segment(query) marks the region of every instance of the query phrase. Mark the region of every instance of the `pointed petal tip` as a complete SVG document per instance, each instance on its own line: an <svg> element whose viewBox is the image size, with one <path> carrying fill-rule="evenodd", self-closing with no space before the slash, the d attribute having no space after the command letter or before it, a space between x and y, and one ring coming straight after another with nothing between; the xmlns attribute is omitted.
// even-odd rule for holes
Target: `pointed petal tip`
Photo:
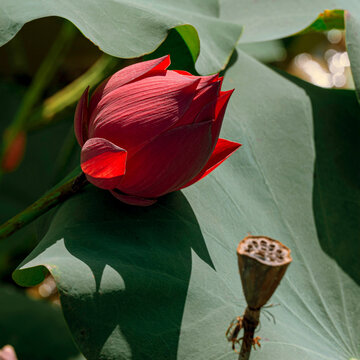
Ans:
<svg viewBox="0 0 360 360"><path fill-rule="evenodd" d="M153 62L154 64L154 65L150 71L165 70L170 66L171 62L171 60L170 55L165 55L165 56L155 59L147 61L146 61L143 63L149 62L149 63Z"/></svg>
<svg viewBox="0 0 360 360"><path fill-rule="evenodd" d="M199 174L185 185L181 187L181 189L185 188L199 181L208 175L220 165L233 154L236 150L242 146L242 144L231 141L224 139L219 138L217 142L216 146L210 158L204 167Z"/></svg>
<svg viewBox="0 0 360 360"><path fill-rule="evenodd" d="M233 90L224 91L220 91L220 92L216 106L215 115L215 119L217 120L220 114L221 122L222 120L223 115L224 117L226 107L227 107L228 102L235 89L231 89Z"/></svg>
<svg viewBox="0 0 360 360"><path fill-rule="evenodd" d="M229 148L235 148L235 150L234 151L243 145L243 144L228 140L221 138L218 139L219 146L221 143L221 146ZM219 142L220 140L220 144Z"/></svg>
<svg viewBox="0 0 360 360"><path fill-rule="evenodd" d="M163 63L164 65L167 64L165 70L171 63L171 61L170 54L166 55L163 57Z"/></svg>
<svg viewBox="0 0 360 360"><path fill-rule="evenodd" d="M184 85L183 89L184 93L186 91L188 91L194 95L192 95L193 97L196 95L198 86L200 84L201 80L201 79L198 78L194 79L189 78L187 83Z"/></svg>
<svg viewBox="0 0 360 360"><path fill-rule="evenodd" d="M216 144L215 148L209 161L210 161L212 157L213 161L218 160L224 161L226 159L231 155L239 148L243 145L242 144L232 141L221 138L219 138Z"/></svg>
<svg viewBox="0 0 360 360"><path fill-rule="evenodd" d="M222 81L222 77L219 77L219 73L217 73L213 75L214 77L212 81L215 82L215 81L219 81L221 85Z"/></svg>
<svg viewBox="0 0 360 360"><path fill-rule="evenodd" d="M232 95L235 90L236 89L230 89L232 90L222 91L220 92L219 97L230 98L231 94Z"/></svg>

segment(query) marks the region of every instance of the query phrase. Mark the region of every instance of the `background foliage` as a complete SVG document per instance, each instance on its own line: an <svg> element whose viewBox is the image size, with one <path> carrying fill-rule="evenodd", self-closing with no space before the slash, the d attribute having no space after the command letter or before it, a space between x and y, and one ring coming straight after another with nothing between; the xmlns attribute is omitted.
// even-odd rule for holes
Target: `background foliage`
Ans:
<svg viewBox="0 0 360 360"><path fill-rule="evenodd" d="M154 206L145 209L122 205L106 193L91 186L0 244L1 267L0 274L3 282L10 282L10 274L21 261L13 275L15 282L23 286L34 286L41 283L50 271L58 288L64 317L78 348L89 359L236 359L224 335L231 318L242 313L245 305L236 264L236 245L248 232L277 238L291 248L294 260L272 302L282 305L271 310L276 318L276 325L261 317L262 350L252 353L252 359L360 359L360 325L358 321L360 292L359 237L359 169L358 154L359 106L355 90L322 89L282 72L281 53L284 43L289 55L294 43L300 48L301 39L320 36L317 32L346 26L346 39L355 85L359 87L360 7L356 1L277 2L221 1L134 1L130 3L111 0L104 1L100 7L96 1L52 2L4 0L0 14L0 40L8 42L27 21L52 15L68 19L106 53L122 58L155 57L170 53L173 68L206 74L225 70L224 89L235 88L224 122L223 137L243 143L243 147L208 178L186 190L166 196ZM107 57L84 80L72 82L92 65L81 53L85 50L93 60L100 53L73 30L75 35L67 35L72 42L59 70L48 79L21 125L28 134L25 157L16 172L2 175L0 189L0 218L5 220L33 201L58 181L77 164L78 152L72 132L73 105L88 81L93 85L108 73L131 62ZM14 308L13 326L0 339L1 345L13 343L21 359L69 358L77 354L56 311L49 303L39 303L19 295L14 289L4 288L4 308ZM39 72L37 64L19 60L3 64L0 94L3 111L1 130L9 125L32 87L30 75ZM20 324L15 301L27 301L26 309L36 317L41 305L55 317L45 325L55 333L46 332L54 352L40 351L34 340L32 350L27 341L13 335ZM10 59L32 58L34 51L20 44L32 23L4 47ZM56 115L46 118L43 107L56 104ZM272 41L301 32L309 34L276 42ZM62 21L43 19L42 29ZM67 96L57 92L67 85ZM41 30L35 37L47 36ZM267 67L258 60L274 65Z"/></svg>

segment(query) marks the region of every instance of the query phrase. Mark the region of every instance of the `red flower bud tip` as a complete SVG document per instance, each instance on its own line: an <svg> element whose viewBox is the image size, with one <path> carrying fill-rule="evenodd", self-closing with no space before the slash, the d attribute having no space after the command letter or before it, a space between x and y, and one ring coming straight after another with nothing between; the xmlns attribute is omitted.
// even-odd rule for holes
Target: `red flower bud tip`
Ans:
<svg viewBox="0 0 360 360"><path fill-rule="evenodd" d="M4 153L1 163L1 169L5 172L12 172L17 168L21 161L23 157L25 149L26 141L26 136L25 132L19 132L16 136L12 142L7 148Z"/></svg>
<svg viewBox="0 0 360 360"><path fill-rule="evenodd" d="M241 144L218 138L227 104L233 91L221 91L222 78L217 75L207 76L194 76L187 72L166 70L170 63L170 57L166 56L161 58L131 65L119 71L100 84L89 102L87 88L78 103L75 114L75 135L81 147L81 167L87 178L94 185L111 191L114 196L125 203L145 206L153 204L159 196L188 186L198 181L210 173L240 147Z"/></svg>

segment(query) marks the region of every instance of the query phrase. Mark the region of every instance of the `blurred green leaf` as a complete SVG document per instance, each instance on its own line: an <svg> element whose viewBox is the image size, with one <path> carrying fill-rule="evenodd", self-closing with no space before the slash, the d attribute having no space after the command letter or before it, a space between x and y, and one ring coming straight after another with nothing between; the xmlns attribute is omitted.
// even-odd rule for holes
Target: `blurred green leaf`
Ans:
<svg viewBox="0 0 360 360"><path fill-rule="evenodd" d="M112 73L116 71L116 65L119 65L120 61L103 53L93 65L80 76L63 88L51 96L44 100L44 102L33 112L26 125L27 130L33 130L47 125L54 121L54 117L69 107L77 103L78 99L80 98L87 86L94 87Z"/></svg>
<svg viewBox="0 0 360 360"><path fill-rule="evenodd" d="M333 29L345 29L344 16L344 10L325 10L324 12L320 13L317 19L308 27L298 34L305 34L313 32L320 32L327 31Z"/></svg>
<svg viewBox="0 0 360 360"><path fill-rule="evenodd" d="M170 29L177 28L187 43L194 59L198 57L196 68L199 73L216 73L225 67L241 34L241 26L218 19L219 9L217 0L188 0L180 2L176 0L155 0L151 2L140 0L134 0L130 2L111 0L105 0L100 3L96 0L76 1L67 0L60 2L40 2L33 0L3 0L0 6L0 22L2 26L0 30L0 43L3 44L12 38L24 23L34 19L52 15L66 18L74 23L82 32L105 52L111 55L123 58L133 58L152 52L164 41Z"/></svg>
<svg viewBox="0 0 360 360"><path fill-rule="evenodd" d="M28 134L27 139L27 147L24 159L19 168L13 173L4 174L0 182L0 221L4 221L25 208L38 198L61 179L55 177L57 171L57 167L56 159L60 156L60 151L70 127L73 128L72 117L68 117L65 121L56 124L50 127L39 130ZM2 111L2 119L0 123L0 131L3 130L11 119L22 99L24 93L22 88L16 85L8 83L0 82L0 103ZM74 152L71 156L67 171L73 168L78 162L78 152Z"/></svg>
<svg viewBox="0 0 360 360"><path fill-rule="evenodd" d="M24 209L36 200L61 179L58 178L64 175L58 172L63 169L67 172L78 163L79 155L78 147L70 155L65 164L61 153L64 141L70 128L73 129L72 118L69 118L52 126L30 133L27 137L27 147L24 159L20 166L15 172L4 174L0 180L0 223L4 222ZM37 241L37 235L41 236L48 226L46 217L38 220L37 227L32 224L5 241L0 242L0 278L11 273L23 256L34 247ZM4 129L17 110L24 93L23 88L11 83L0 82L0 102L2 113L0 124L0 132Z"/></svg>
<svg viewBox="0 0 360 360"><path fill-rule="evenodd" d="M74 344L59 307L43 301L31 299L20 291L8 286L0 285L0 326L1 330L0 343L0 347L10 344L14 347L19 359L24 360L65 360L77 356L79 352Z"/></svg>
<svg viewBox="0 0 360 360"><path fill-rule="evenodd" d="M271 310L276 318L276 325L263 319L261 328L262 348L252 354L252 359L337 359L359 358L360 326L357 318L360 290L354 274L359 273L359 264L347 265L329 250L334 240L331 233L323 231L327 222L333 220L332 214L324 224L315 217L325 213L312 210L319 207L313 194L329 196L327 189L331 186L331 192L338 193L343 169L332 167L336 181L332 182L333 174L328 174L330 154L337 148L322 148L321 143L327 136L327 127L318 125L317 111L313 124L310 102L304 91L238 50L225 77L224 87L237 89L230 102L222 134L225 138L242 142L244 147L204 180L183 191L168 195L149 208L130 207L117 201L105 191L91 188L69 200L59 208L47 233L39 245L12 275L18 283L29 286L40 281L44 275L44 266L53 274L59 289L65 317L76 341L88 359L232 359L236 357L223 335L232 317L242 314L245 304L241 289L235 250L239 240L248 233L265 235L278 239L291 248L294 260L272 301L282 305ZM337 215L343 238L349 236L349 215L346 206L341 206ZM319 174L326 172L326 182L314 182L315 149ZM353 95L349 95L349 104L353 104ZM340 133L341 143L346 141Z"/></svg>
<svg viewBox="0 0 360 360"><path fill-rule="evenodd" d="M346 36L346 44L351 64L351 68L354 78L358 99L360 99L360 6L360 2L356 0L319 0L311 1L305 0L295 1L281 0L274 2L270 2L267 0L250 1L244 0L220 0L220 18L240 24L245 28L240 40L241 43L248 43L278 39L298 33L304 33L315 30L329 30L332 25L336 28L341 28L343 20L342 13L340 9L345 10Z"/></svg>
<svg viewBox="0 0 360 360"><path fill-rule="evenodd" d="M360 236L360 163L353 160L360 158L360 144L357 137L360 132L360 108L354 91L348 90L323 89L286 74L285 76L303 88L311 98L313 108L316 155L314 178L313 207L319 241L324 251L338 262L339 266L360 285L360 265L357 257L360 252L360 244L358 240Z"/></svg>
<svg viewBox="0 0 360 360"><path fill-rule="evenodd" d="M341 18L336 17L342 13L336 10L347 10L357 17L360 17L360 2L357 0L316 0L312 1L304 0L293 1L281 0L274 2L270 2L267 0L250 1L244 0L220 0L220 18L240 24L245 28L239 42L244 43L271 40L285 37L299 32L309 27L320 30L328 30L330 26L341 27ZM330 16L326 16L326 10L335 10L332 12L327 12Z"/></svg>

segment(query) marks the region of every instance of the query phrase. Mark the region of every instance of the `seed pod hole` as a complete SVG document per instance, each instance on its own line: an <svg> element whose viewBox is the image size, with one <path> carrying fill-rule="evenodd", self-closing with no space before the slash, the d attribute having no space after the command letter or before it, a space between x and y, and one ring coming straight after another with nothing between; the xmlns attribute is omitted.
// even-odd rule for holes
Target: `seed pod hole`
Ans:
<svg viewBox="0 0 360 360"><path fill-rule="evenodd" d="M261 251L256 252L255 256L260 259L262 260L266 260L266 257L265 252L260 250Z"/></svg>

